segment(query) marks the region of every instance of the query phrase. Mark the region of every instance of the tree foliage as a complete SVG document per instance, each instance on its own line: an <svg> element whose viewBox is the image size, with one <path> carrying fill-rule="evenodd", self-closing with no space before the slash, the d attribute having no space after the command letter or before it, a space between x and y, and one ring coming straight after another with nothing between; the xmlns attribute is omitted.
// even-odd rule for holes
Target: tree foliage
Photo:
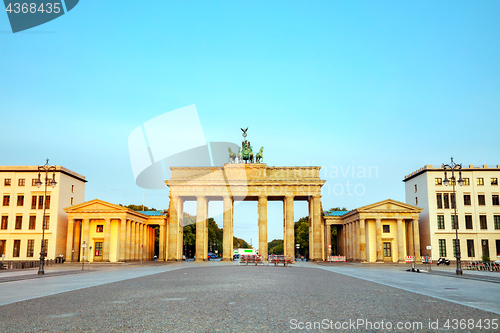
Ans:
<svg viewBox="0 0 500 333"><path fill-rule="evenodd" d="M283 240L281 239L274 239L274 240L268 243L268 250L269 254L283 255L284 253L284 249Z"/></svg>
<svg viewBox="0 0 500 333"><path fill-rule="evenodd" d="M149 208L146 206L144 206L144 210L142 205L132 205L134 204L129 205L125 205L119 204L120 206L131 209L135 211L158 211L154 208Z"/></svg>

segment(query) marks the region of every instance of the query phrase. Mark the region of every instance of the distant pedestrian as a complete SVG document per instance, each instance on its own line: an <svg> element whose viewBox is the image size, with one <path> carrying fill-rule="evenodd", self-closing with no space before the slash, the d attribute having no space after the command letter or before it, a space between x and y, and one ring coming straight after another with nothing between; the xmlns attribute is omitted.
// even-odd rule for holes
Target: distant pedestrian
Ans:
<svg viewBox="0 0 500 333"><path fill-rule="evenodd" d="M304 256L301 256L301 259L303 263L304 261Z"/></svg>

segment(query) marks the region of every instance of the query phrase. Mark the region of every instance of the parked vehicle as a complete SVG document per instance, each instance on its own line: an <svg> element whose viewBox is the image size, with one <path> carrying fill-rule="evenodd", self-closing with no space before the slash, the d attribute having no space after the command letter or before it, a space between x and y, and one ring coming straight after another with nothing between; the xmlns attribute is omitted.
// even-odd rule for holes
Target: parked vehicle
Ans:
<svg viewBox="0 0 500 333"><path fill-rule="evenodd" d="M450 264L450 260L442 257L440 257L437 262L437 265L443 264L449 266Z"/></svg>
<svg viewBox="0 0 500 333"><path fill-rule="evenodd" d="M218 258L216 254L212 253L209 252L208 255L208 260L212 259L216 259Z"/></svg>

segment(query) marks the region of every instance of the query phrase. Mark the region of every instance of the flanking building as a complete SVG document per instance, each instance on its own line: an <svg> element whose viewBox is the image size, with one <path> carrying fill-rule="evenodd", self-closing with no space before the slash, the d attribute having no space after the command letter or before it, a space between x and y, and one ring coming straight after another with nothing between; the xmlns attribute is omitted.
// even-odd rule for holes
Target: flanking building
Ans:
<svg viewBox="0 0 500 333"><path fill-rule="evenodd" d="M479 166L469 165L462 168L461 175L464 182L463 186L456 185L456 199L458 222L454 217L454 201L453 188L451 181L449 186L444 186L444 169L437 166L428 165L404 177L405 186L406 202L423 209L420 215L420 239L423 254L429 255L433 258L446 257L453 259L455 255L456 226L458 226L458 232L461 260L481 260L483 254L488 256L492 260L498 260L500 256L500 204L499 200L500 190L499 182L500 176L500 165L485 165ZM448 179L451 175L448 170ZM458 181L458 173L456 177Z"/></svg>
<svg viewBox="0 0 500 333"><path fill-rule="evenodd" d="M46 200L44 193L44 184L39 188L35 183L39 177L38 166L0 166L0 188L2 201L0 205L0 256L9 261L17 260L22 261L38 260L42 241L43 211L45 205L46 211L45 230L44 234L46 255L46 259L53 259L66 253L67 215L64 208L84 202L85 186L86 181L84 176L61 166L55 166L55 171L49 174L49 178L55 177L57 183L55 187L48 186ZM41 173L40 177L43 183L46 174Z"/></svg>

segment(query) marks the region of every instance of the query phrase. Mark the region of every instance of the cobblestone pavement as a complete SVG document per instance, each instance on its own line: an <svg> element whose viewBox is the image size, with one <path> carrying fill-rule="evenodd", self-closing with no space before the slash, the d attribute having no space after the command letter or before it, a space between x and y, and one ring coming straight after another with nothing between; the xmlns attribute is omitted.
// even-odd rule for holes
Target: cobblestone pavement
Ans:
<svg viewBox="0 0 500 333"><path fill-rule="evenodd" d="M359 278L333 272L313 264L292 267L244 266L213 264L198 264L170 265L176 269L31 299L0 306L0 324L3 332L87 332L91 331L112 332L216 332L220 331L243 332L330 331L353 332L434 332L439 329L451 332L477 332L482 325L484 332L495 332L492 326L493 320L500 321L500 315L437 298L427 296ZM91 278L93 273L52 277L46 279ZM10 284L19 288L35 280L2 283L2 288ZM452 280L469 283L476 282L432 275L432 279ZM422 275L408 273L410 278L422 279ZM488 322L490 329L483 328ZM388 270L386 274L390 275L394 271Z"/></svg>

